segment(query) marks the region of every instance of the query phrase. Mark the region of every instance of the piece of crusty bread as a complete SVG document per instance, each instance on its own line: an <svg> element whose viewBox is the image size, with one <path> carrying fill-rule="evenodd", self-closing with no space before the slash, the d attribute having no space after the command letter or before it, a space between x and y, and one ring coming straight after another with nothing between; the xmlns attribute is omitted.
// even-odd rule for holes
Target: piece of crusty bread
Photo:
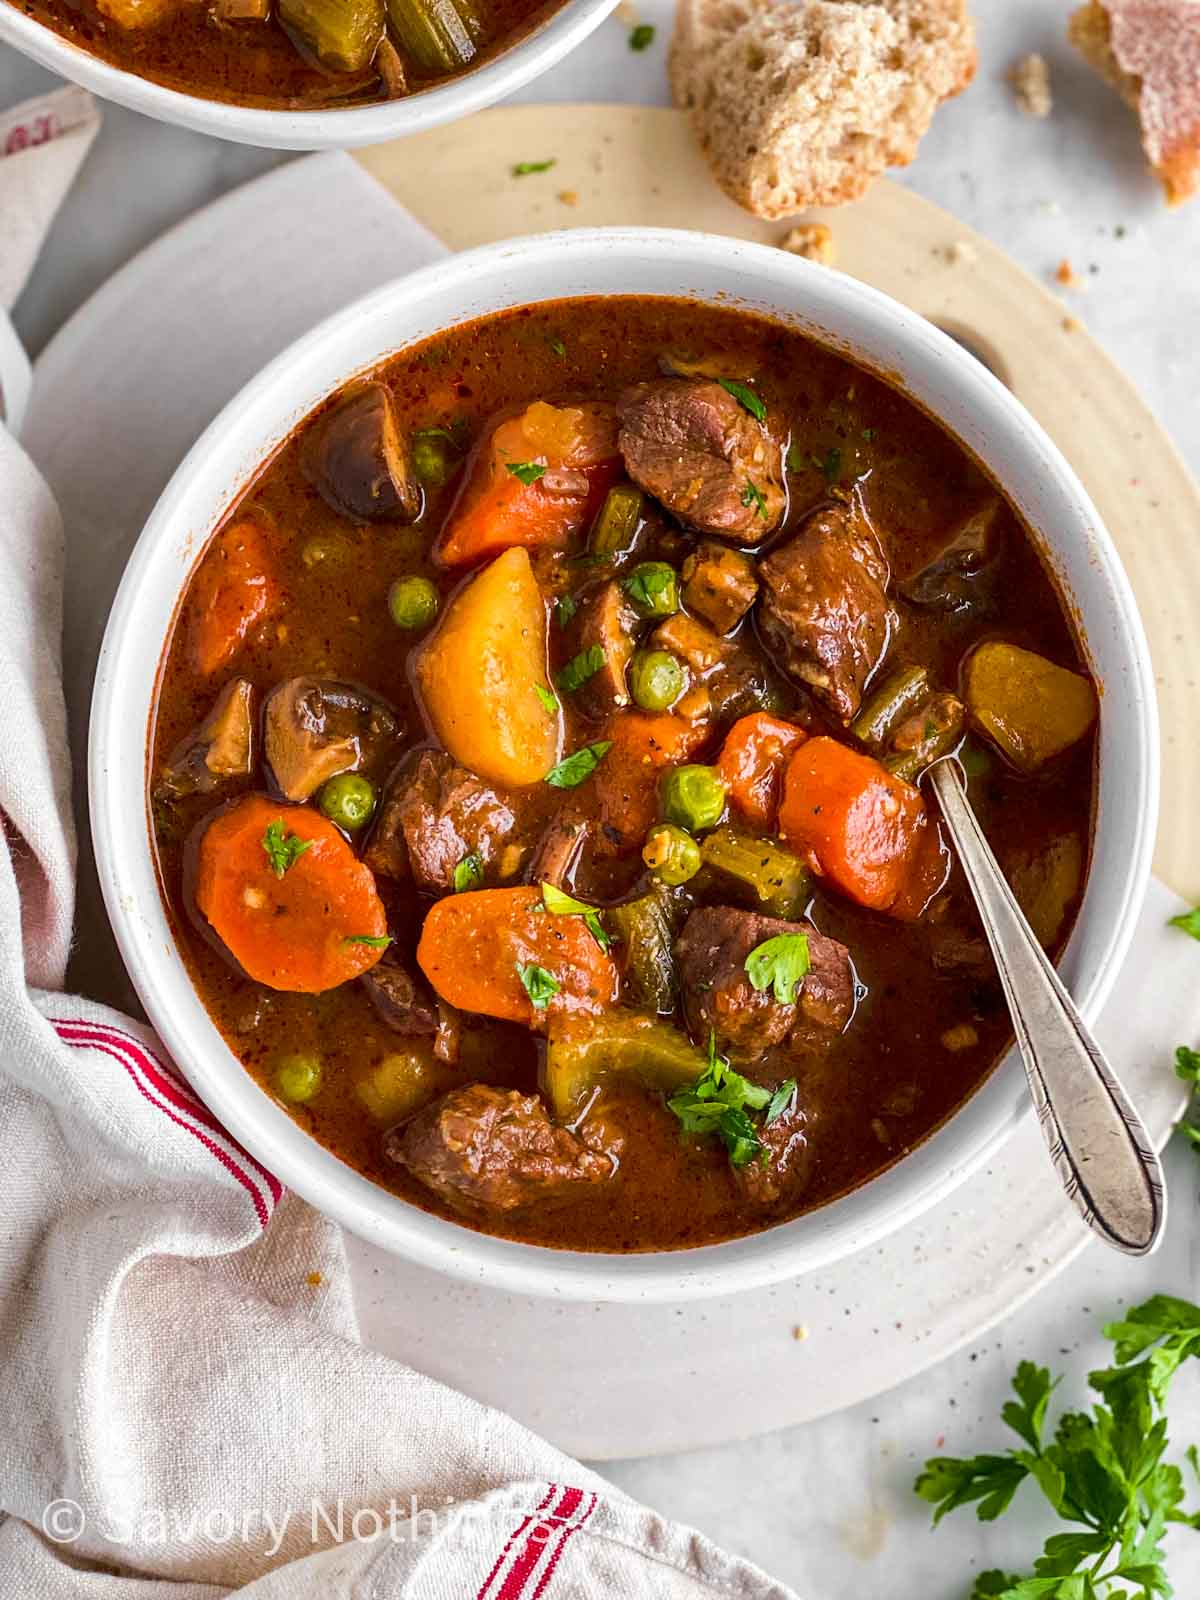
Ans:
<svg viewBox="0 0 1200 1600"><path fill-rule="evenodd" d="M679 0L669 68L675 103L690 112L694 130L721 186L740 204L764 218L781 218L813 205L834 205L858 197L885 168L911 162L940 102L967 87L976 67L974 31L964 0Z"/></svg>
<svg viewBox="0 0 1200 1600"><path fill-rule="evenodd" d="M1140 116L1143 148L1149 162L1161 180L1169 203L1176 206L1200 191L1200 0L1090 0L1071 16L1068 36L1088 62L1117 89Z"/></svg>

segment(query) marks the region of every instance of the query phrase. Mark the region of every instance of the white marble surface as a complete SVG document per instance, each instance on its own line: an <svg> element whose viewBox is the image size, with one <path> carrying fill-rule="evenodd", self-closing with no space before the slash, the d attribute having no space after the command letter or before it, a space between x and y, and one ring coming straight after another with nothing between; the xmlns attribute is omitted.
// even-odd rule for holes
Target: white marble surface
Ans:
<svg viewBox="0 0 1200 1600"><path fill-rule="evenodd" d="M1044 1527L1027 1501L993 1529L982 1529L962 1512L933 1537L908 1485L920 1462L940 1445L961 1453L999 1444L998 1409L1012 1366L1026 1354L1076 1375L1067 1396L1079 1399L1082 1376L1105 1352L1097 1327L1118 1306L1160 1289L1198 1297L1200 1260L1195 1223L1200 1172L1188 1150L1172 1149L1168 1163L1175 1205L1166 1248L1151 1262L1133 1263L1091 1250L1046 1292L985 1341L881 1399L820 1423L682 1456L607 1464L605 1471L626 1489L751 1556L815 1600L959 1600L978 1567L1030 1560ZM980 79L964 99L943 111L906 181L1000 242L1034 273L1048 278L1065 256L1088 281L1087 290L1065 297L1138 383L1194 467L1200 471L1200 270L1200 205L1170 216L1142 170L1132 126L1118 103L1073 60L1061 37L1067 7L1044 0L975 0L981 23ZM110 273L162 230L230 187L286 158L185 134L108 107L102 136L49 241L40 271L18 308L17 324L33 353ZM641 57L629 54L624 26L614 20L581 52L525 94L536 100L666 100L663 63L670 0L642 0L641 15L660 24L655 46ZM1041 48L1055 68L1057 107L1050 124L1029 122L1014 111L1002 74L1016 54ZM0 48L0 108L51 85L45 72ZM1179 1595L1200 1593L1200 1537L1176 1534L1172 1575ZM1174 1432L1178 1447L1200 1438L1200 1384L1182 1392ZM703 1371L696 1372L696 1405L704 1404Z"/></svg>

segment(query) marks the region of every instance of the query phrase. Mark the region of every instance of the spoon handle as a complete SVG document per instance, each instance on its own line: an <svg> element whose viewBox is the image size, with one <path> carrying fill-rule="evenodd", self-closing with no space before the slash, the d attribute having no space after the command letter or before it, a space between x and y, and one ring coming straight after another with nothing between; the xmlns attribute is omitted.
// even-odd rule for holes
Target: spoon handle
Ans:
<svg viewBox="0 0 1200 1600"><path fill-rule="evenodd" d="M1165 1221L1166 1197L1161 1165L1142 1123L1091 1036L1009 889L969 802L956 758L946 758L930 769L929 776L978 907L1010 1009L1025 1070L1047 1146L1064 1188L1092 1230L1114 1247L1131 1255L1146 1255L1158 1247Z"/></svg>

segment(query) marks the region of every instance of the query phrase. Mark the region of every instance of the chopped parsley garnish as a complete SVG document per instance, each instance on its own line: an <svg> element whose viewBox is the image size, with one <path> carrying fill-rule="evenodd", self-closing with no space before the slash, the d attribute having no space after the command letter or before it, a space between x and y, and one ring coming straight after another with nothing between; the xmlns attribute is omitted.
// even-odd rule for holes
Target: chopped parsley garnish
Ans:
<svg viewBox="0 0 1200 1600"><path fill-rule="evenodd" d="M741 504L747 507L754 506L756 515L766 517L766 503L764 495L755 483L747 478L741 498Z"/></svg>
<svg viewBox="0 0 1200 1600"><path fill-rule="evenodd" d="M472 852L462 858L453 869L452 882L455 893L467 892L478 888L483 880L483 862L478 853Z"/></svg>
<svg viewBox="0 0 1200 1600"><path fill-rule="evenodd" d="M786 470L791 473L797 473L803 470L807 464L807 458L797 441L793 439L788 444L785 459Z"/></svg>
<svg viewBox="0 0 1200 1600"><path fill-rule="evenodd" d="M777 1096L733 1070L725 1059L717 1054L714 1034L710 1034L708 1064L692 1088L679 1091L668 1099L668 1107L680 1121L684 1133L717 1137L722 1141L735 1168L744 1167L757 1157L768 1156L750 1112L770 1111Z"/></svg>
<svg viewBox="0 0 1200 1600"><path fill-rule="evenodd" d="M547 912L563 915L581 915L589 932L602 951L607 953L612 943L611 937L604 928L597 909L571 896L550 882L542 882L541 886L544 906Z"/></svg>
<svg viewBox="0 0 1200 1600"><path fill-rule="evenodd" d="M548 345L553 354L561 358L565 358L567 352L565 343L560 338L552 337L547 340Z"/></svg>
<svg viewBox="0 0 1200 1600"><path fill-rule="evenodd" d="M386 949L394 940L391 935L372 936L368 935L350 935L343 939L344 944L365 946L376 949Z"/></svg>
<svg viewBox="0 0 1200 1600"><path fill-rule="evenodd" d="M553 715L559 710L559 702L553 693L545 686L541 684L535 684L535 691L542 706L548 715Z"/></svg>
<svg viewBox="0 0 1200 1600"><path fill-rule="evenodd" d="M293 834L285 834L284 822L280 819L267 824L263 839L263 847L276 877L281 879L300 856L310 848L313 841L302 839Z"/></svg>
<svg viewBox="0 0 1200 1600"><path fill-rule="evenodd" d="M612 741L599 741L583 747L560 762L547 773L543 781L556 788L575 788L590 776L611 747Z"/></svg>
<svg viewBox="0 0 1200 1600"><path fill-rule="evenodd" d="M831 447L826 453L822 460L814 455L810 457L812 465L821 472L827 484L831 485L839 481L842 473L842 450L838 447Z"/></svg>
<svg viewBox="0 0 1200 1600"><path fill-rule="evenodd" d="M524 161L514 164L511 169L511 176L520 177L545 172L556 166L556 157L541 161Z"/></svg>
<svg viewBox="0 0 1200 1600"><path fill-rule="evenodd" d="M927 1461L913 1488L932 1507L935 1527L948 1512L973 1503L978 1520L991 1522L1003 1514L1026 1483L1038 1491L1060 1522L1037 1557L1019 1574L994 1570L976 1576L971 1600L1129 1600L1184 1593L1168 1580L1163 1535L1169 1526L1200 1528L1200 1513L1185 1506L1187 1488L1181 1466L1168 1462L1168 1400L1171 1381L1185 1362L1200 1357L1200 1306L1160 1293L1102 1329L1113 1345L1113 1365L1089 1373L1088 1383L1096 1398L1090 1410L1066 1411L1050 1426L1048 1408L1057 1383L1048 1369L1022 1360L1013 1379L1014 1396L1002 1406L1001 1419L1017 1437L1012 1447L967 1458L937 1456ZM1200 1467L1194 1444L1184 1453L1194 1473Z"/></svg>
<svg viewBox="0 0 1200 1600"><path fill-rule="evenodd" d="M1191 1084L1194 1089L1200 1090L1200 1052L1184 1046L1178 1046L1175 1056L1175 1068L1177 1076L1182 1080ZM1198 1117L1195 1099L1178 1127L1178 1131L1196 1148L1200 1151L1200 1121Z"/></svg>
<svg viewBox="0 0 1200 1600"><path fill-rule="evenodd" d="M867 427L861 430L861 436L863 440L869 443L874 441L877 436L877 429L871 427Z"/></svg>
<svg viewBox="0 0 1200 1600"><path fill-rule="evenodd" d="M560 984L548 971L539 965L518 963L516 969L521 982L532 1005L535 1010L545 1010L551 998L560 992Z"/></svg>
<svg viewBox="0 0 1200 1600"><path fill-rule="evenodd" d="M1200 907L1172 918L1169 925L1180 929L1195 939L1200 940Z"/></svg>
<svg viewBox="0 0 1200 1600"><path fill-rule="evenodd" d="M780 935L770 938L752 950L745 960L744 967L753 988L760 992L772 987L775 1000L781 1004L794 1004L798 987L809 970L810 956L808 940L804 933Z"/></svg>
<svg viewBox="0 0 1200 1600"><path fill-rule="evenodd" d="M547 469L544 464L536 462L521 462L517 463L506 463L507 470L515 477L525 485L531 485L543 476Z"/></svg>
<svg viewBox="0 0 1200 1600"><path fill-rule="evenodd" d="M740 381L722 378L716 380L722 388L739 402L741 406L759 422L763 422L767 414L766 405L751 387Z"/></svg>
<svg viewBox="0 0 1200 1600"><path fill-rule="evenodd" d="M601 645L594 645L577 654L555 676L555 684L562 693L569 694L574 693L603 667L605 662L605 653Z"/></svg>
<svg viewBox="0 0 1200 1600"><path fill-rule="evenodd" d="M554 608L555 621L560 628L565 629L574 617L578 609L577 603L571 595L565 594L556 601Z"/></svg>
<svg viewBox="0 0 1200 1600"><path fill-rule="evenodd" d="M631 31L629 37L629 44L631 49L636 52L644 51L652 44L656 33L655 27L650 24L643 23L635 26Z"/></svg>
<svg viewBox="0 0 1200 1600"><path fill-rule="evenodd" d="M779 1085L772 1097L764 1118L764 1126L770 1126L792 1107L797 1090L796 1080L789 1078Z"/></svg>

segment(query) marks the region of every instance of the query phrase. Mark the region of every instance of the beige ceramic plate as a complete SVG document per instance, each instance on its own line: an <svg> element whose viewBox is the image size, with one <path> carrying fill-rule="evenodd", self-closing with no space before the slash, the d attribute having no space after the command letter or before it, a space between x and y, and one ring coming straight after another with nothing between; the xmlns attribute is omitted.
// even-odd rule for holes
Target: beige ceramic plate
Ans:
<svg viewBox="0 0 1200 1600"><path fill-rule="evenodd" d="M814 213L834 231L838 267L914 308L968 343L1000 374L1069 458L1093 498L1121 553L1139 602L1155 661L1163 736L1163 803L1155 865L1157 876L1187 898L1200 900L1200 854L1195 837L1200 775L1200 741L1194 736L1196 697L1200 679L1200 634L1195 627L1196 597L1200 595L1200 488L1132 385L1082 327L1069 325L1065 305L986 239L901 186L880 181L862 202L840 210ZM788 227L756 221L726 199L713 183L682 116L674 111L618 105L501 107L455 126L363 152L356 158L452 249L564 226L621 224L693 228L767 242L780 239ZM513 164L552 157L550 171L514 179Z"/></svg>

